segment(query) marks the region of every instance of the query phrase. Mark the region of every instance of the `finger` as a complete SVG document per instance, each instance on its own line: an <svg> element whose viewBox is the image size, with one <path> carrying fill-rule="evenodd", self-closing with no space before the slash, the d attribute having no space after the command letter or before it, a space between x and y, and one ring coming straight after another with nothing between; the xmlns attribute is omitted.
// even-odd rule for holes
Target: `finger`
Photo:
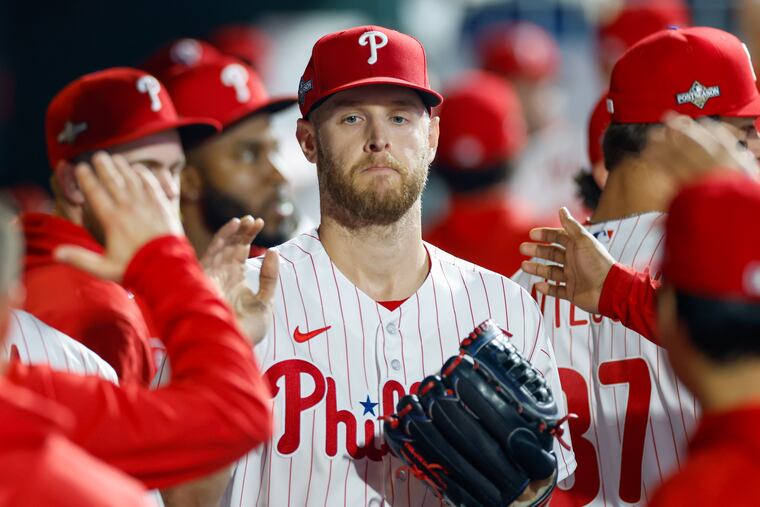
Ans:
<svg viewBox="0 0 760 507"><path fill-rule="evenodd" d="M565 231L573 238L579 238L584 235L586 231L584 227L571 215L569 211L566 207L562 207L559 212L560 221Z"/></svg>
<svg viewBox="0 0 760 507"><path fill-rule="evenodd" d="M134 169L124 157L120 155L113 155L112 160L117 171L121 176L125 184L124 193L124 198L129 201L133 201L142 197L142 184Z"/></svg>
<svg viewBox="0 0 760 507"><path fill-rule="evenodd" d="M564 299L569 301L566 285L561 285L553 284L546 282L540 282L534 285L538 292L547 296L551 296L560 299Z"/></svg>
<svg viewBox="0 0 760 507"><path fill-rule="evenodd" d="M554 245L547 245L525 242L520 245L520 253L532 257L547 260L561 265L565 265L565 250L563 247Z"/></svg>
<svg viewBox="0 0 760 507"><path fill-rule="evenodd" d="M103 256L90 250L78 246L68 245L58 247L54 251L54 258L59 262L75 267L101 279L116 281L120 281L123 274L116 265Z"/></svg>
<svg viewBox="0 0 760 507"><path fill-rule="evenodd" d="M268 250L265 255L262 263L259 278L259 290L256 297L263 303L269 305L273 303L278 278L279 256L274 250Z"/></svg>
<svg viewBox="0 0 760 507"><path fill-rule="evenodd" d="M254 219L252 216L248 215L241 219L241 225L235 238L237 243L241 244L250 245L263 228L265 224L262 218Z"/></svg>
<svg viewBox="0 0 760 507"><path fill-rule="evenodd" d="M542 264L529 261L523 261L521 264L522 270L529 274L555 282L567 282L563 267L558 266Z"/></svg>
<svg viewBox="0 0 760 507"><path fill-rule="evenodd" d="M133 168L140 179L147 199L145 202L156 214L157 219L160 217L168 229L167 233L177 235L183 235L184 231L180 220L178 214L167 197L153 173L146 166L139 164L135 164Z"/></svg>
<svg viewBox="0 0 760 507"><path fill-rule="evenodd" d="M95 175L93 170L89 164L85 163L80 163L75 168L75 175L79 187L93 211L97 219L102 223L106 223L108 218L114 214L114 203L111 196Z"/></svg>
<svg viewBox="0 0 760 507"><path fill-rule="evenodd" d="M92 163L98 178L106 189L115 203L122 202L124 197L126 185L123 178L116 168L110 155L102 151L98 151L92 158Z"/></svg>
<svg viewBox="0 0 760 507"><path fill-rule="evenodd" d="M556 228L542 227L532 229L529 233L529 237L531 240L543 243L557 243L566 247L570 240L563 228Z"/></svg>

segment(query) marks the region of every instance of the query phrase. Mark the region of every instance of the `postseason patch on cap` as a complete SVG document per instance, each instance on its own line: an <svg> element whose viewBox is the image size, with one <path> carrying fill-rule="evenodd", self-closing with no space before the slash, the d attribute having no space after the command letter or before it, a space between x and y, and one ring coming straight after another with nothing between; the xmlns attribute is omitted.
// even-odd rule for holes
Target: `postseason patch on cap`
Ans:
<svg viewBox="0 0 760 507"><path fill-rule="evenodd" d="M303 105L305 100L305 96L307 92L311 91L313 86L312 84L312 80L303 81L303 78L299 84L298 93L298 98L299 104Z"/></svg>
<svg viewBox="0 0 760 507"><path fill-rule="evenodd" d="M719 86L714 86L706 87L697 81L695 81L687 92L677 94L676 97L678 105L682 105L687 103L691 103L699 109L703 109L708 100L720 96L720 90Z"/></svg>

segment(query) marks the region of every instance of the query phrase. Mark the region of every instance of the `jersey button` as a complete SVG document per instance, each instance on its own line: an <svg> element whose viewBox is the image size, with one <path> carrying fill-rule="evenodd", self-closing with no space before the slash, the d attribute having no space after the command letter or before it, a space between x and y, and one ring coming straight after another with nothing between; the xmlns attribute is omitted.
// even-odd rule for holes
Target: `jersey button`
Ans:
<svg viewBox="0 0 760 507"><path fill-rule="evenodd" d="M407 477L407 471L403 469L399 469L396 473L396 477L401 481L406 481Z"/></svg>
<svg viewBox="0 0 760 507"><path fill-rule="evenodd" d="M393 359L391 362L391 366L394 370L399 371L401 368L401 362L397 359Z"/></svg>
<svg viewBox="0 0 760 507"><path fill-rule="evenodd" d="M395 323L392 322L386 325L386 331L390 334L396 334L398 329Z"/></svg>

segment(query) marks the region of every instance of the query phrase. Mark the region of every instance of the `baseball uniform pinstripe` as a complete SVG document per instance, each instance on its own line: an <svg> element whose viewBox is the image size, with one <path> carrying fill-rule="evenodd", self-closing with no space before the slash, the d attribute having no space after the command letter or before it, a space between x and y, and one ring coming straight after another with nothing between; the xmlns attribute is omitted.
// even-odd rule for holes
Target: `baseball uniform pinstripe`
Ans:
<svg viewBox="0 0 760 507"><path fill-rule="evenodd" d="M668 362L666 351L645 338L610 319L586 313L565 301L539 295L538 300L556 356L569 410L581 416L570 424L578 467L573 478L561 487L569 489L577 505L620 506L646 504L662 479L680 467L684 458L687 440L695 425L698 410L694 398L676 378ZM656 277L664 245L664 214L654 212L592 225L587 228L604 244L615 259L640 271L650 270ZM529 291L538 279L519 271L513 279Z"/></svg>
<svg viewBox="0 0 760 507"><path fill-rule="evenodd" d="M273 440L239 461L228 501L231 506L278 505L439 505L439 500L418 480L408 477L400 462L389 455L381 437L378 416L393 412L397 398L416 388L415 383L439 369L445 359L456 353L460 339L489 317L511 333L518 347L543 372L556 392L561 392L551 346L546 339L538 308L528 294L506 278L456 258L426 244L431 260L431 272L419 290L394 311L390 311L362 292L336 269L323 247L315 230L301 235L277 248L281 256L279 285L271 329L256 351L274 394L275 432ZM561 477L567 476L575 467L573 454L557 446ZM248 282L256 288L260 258L249 261Z"/></svg>

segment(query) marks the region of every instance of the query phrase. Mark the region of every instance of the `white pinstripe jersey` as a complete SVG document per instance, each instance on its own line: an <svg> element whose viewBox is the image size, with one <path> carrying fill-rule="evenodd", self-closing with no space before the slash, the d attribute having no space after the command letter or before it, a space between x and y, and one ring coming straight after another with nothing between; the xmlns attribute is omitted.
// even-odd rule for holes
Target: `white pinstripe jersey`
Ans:
<svg viewBox="0 0 760 507"><path fill-rule="evenodd" d="M578 464L574 477L561 487L569 488L578 505L620 506L646 504L664 477L678 469L685 457L687 440L696 423L697 409L695 399L676 378L669 364L666 351L616 321L582 311L568 303L539 295L538 300L556 356L569 410L581 416L570 424L574 450ZM613 258L640 271L648 270L657 278L663 243L665 214L647 213L641 215L592 225L588 229L609 251ZM513 278L535 296L532 287L539 279L519 271Z"/></svg>
<svg viewBox="0 0 760 507"><path fill-rule="evenodd" d="M432 271L417 292L394 311L390 311L359 290L332 263L314 230L299 236L277 248L280 254L280 277L271 330L256 350L264 372L273 387L275 423L274 439L242 459L237 466L227 503L232 506L273 505L355 506L362 505L440 505L439 501L422 483L399 470L401 463L389 455L380 434L379 416L394 412L395 402L429 374L439 371L445 359L457 353L460 339L489 317L511 333L517 346L543 373L556 393L560 391L553 352L545 336L538 307L526 292L504 277L464 262L427 244ZM573 454L556 445L562 477L575 469ZM260 258L249 261L248 282L257 289Z"/></svg>
<svg viewBox="0 0 760 507"><path fill-rule="evenodd" d="M89 375L97 375L118 385L118 378L112 367L89 349L80 343L61 332L51 327L32 315L24 311L15 309L11 312L10 327L4 346L4 352L7 358L11 356L11 352L15 347L22 362L26 364L48 364L53 370Z"/></svg>

